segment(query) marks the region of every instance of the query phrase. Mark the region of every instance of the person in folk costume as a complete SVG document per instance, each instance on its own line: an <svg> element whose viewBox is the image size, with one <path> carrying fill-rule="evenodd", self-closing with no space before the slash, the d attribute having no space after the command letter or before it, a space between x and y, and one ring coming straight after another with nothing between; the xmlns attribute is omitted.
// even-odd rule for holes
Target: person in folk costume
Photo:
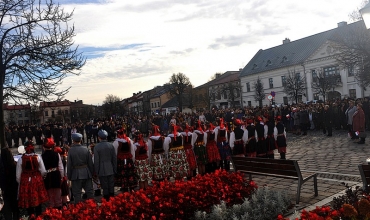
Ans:
<svg viewBox="0 0 370 220"><path fill-rule="evenodd" d="M278 149L278 151L280 154L280 159L286 159L286 145L287 147L286 140L286 134L285 127L282 121L281 120L281 116L277 116L276 121L277 121L276 125L274 129L274 138L275 138Z"/></svg>
<svg viewBox="0 0 370 220"><path fill-rule="evenodd" d="M132 140L127 136L126 127L124 124L122 128L117 131L117 137L113 144L116 152L117 158L117 172L115 176L115 186L120 187L120 191L130 191L136 187L137 187L138 179L137 170L135 166L134 161L135 152Z"/></svg>
<svg viewBox="0 0 370 220"><path fill-rule="evenodd" d="M259 115L257 119L257 123L255 126L256 131L257 135L256 140L257 138L257 150L256 148L257 157L264 158L266 158L267 150L266 140L268 128L265 124L263 120Z"/></svg>
<svg viewBox="0 0 370 220"><path fill-rule="evenodd" d="M49 199L49 207L61 209L62 208L61 187L62 179L64 176L64 169L63 165L62 160L59 154L52 149L55 145L53 138L46 138L44 146L44 152L42 155L43 162L47 173L46 177L44 180L45 187L47 191Z"/></svg>
<svg viewBox="0 0 370 220"><path fill-rule="evenodd" d="M215 132L214 130L215 128L213 124L209 122L205 125L207 125L206 136L206 147L208 159L208 163L206 166L206 173L211 173L215 171L219 166L219 165L221 159L218 148L217 148Z"/></svg>
<svg viewBox="0 0 370 220"><path fill-rule="evenodd" d="M247 122L246 130L243 131L245 132L247 137L246 146L246 156L249 157L256 157L257 139L256 140L257 134L257 132L254 124L254 120L252 119L248 119Z"/></svg>
<svg viewBox="0 0 370 220"><path fill-rule="evenodd" d="M164 143L164 147L165 151L168 156L169 175L177 180L180 180L184 178L188 175L189 166L187 161L186 154L183 144L183 137L179 131L178 133L178 129L179 127L175 124L171 124L170 133L168 136L170 138L166 138Z"/></svg>
<svg viewBox="0 0 370 220"><path fill-rule="evenodd" d="M184 122L183 121L182 128L183 129L181 133L184 139L183 142L186 155L187 161L189 165L189 169L188 173L187 180L191 180L193 176L197 175L196 174L196 170L197 166L196 157L193 149L192 140L193 133L190 131L192 130L188 123Z"/></svg>
<svg viewBox="0 0 370 220"><path fill-rule="evenodd" d="M221 169L224 169L228 171L230 170L230 169L231 149L228 143L229 133L228 129L223 120L223 118L217 118L218 125L215 129L215 133L217 146L218 148L221 159L220 165Z"/></svg>
<svg viewBox="0 0 370 220"><path fill-rule="evenodd" d="M92 180L93 188L94 192L94 196L101 196L101 186L100 181L97 175L93 175ZM90 155L91 153L93 164L94 162L94 153L95 143L92 143L89 145L90 149ZM84 195L85 197L85 194Z"/></svg>
<svg viewBox="0 0 370 220"><path fill-rule="evenodd" d="M233 121L235 126L234 128L230 135L230 139L229 143L232 150L233 155L236 156L245 157L246 152L245 145L246 141L247 143L247 132L246 134L242 128L241 129L242 124L241 120L237 119Z"/></svg>
<svg viewBox="0 0 370 220"><path fill-rule="evenodd" d="M134 154L134 163L137 170L138 175L139 179L139 188L144 190L148 187L148 183L152 178L152 171L150 167L149 159L149 155L148 147L146 143L143 138L143 136L140 131L137 130L134 135L134 138L133 145L135 153Z"/></svg>
<svg viewBox="0 0 370 220"><path fill-rule="evenodd" d="M34 214L37 216L42 214L41 204L48 201L48 196L47 192L45 188L43 177L47 174L42 158L34 152L34 147L32 143L28 141L24 144L26 153L18 160L16 170L16 179L19 184L18 205L21 208L25 208L30 216Z"/></svg>
<svg viewBox="0 0 370 220"><path fill-rule="evenodd" d="M61 184L61 193L62 205L64 206L68 206L69 201L70 202L69 196L70 188L69 190L68 180L66 174L66 151L65 149L58 146L57 146L55 147L54 148L54 152L58 153L61 159L64 170L63 170L64 172Z"/></svg>
<svg viewBox="0 0 370 220"><path fill-rule="evenodd" d="M206 147L205 142L206 144L207 133L205 133L202 125L200 120L196 123L198 123L197 129L194 130L192 138L192 144L194 147L194 153L197 161L198 169L198 174L203 175L205 174L205 166L208 162L208 159Z"/></svg>
<svg viewBox="0 0 370 220"><path fill-rule="evenodd" d="M267 137L266 139L267 153L266 157L272 159L274 159L274 151L276 148L276 143L274 135L275 123L274 119L271 115L269 118L268 116L268 121L266 122L267 128Z"/></svg>
<svg viewBox="0 0 370 220"><path fill-rule="evenodd" d="M147 143L150 157L150 166L152 170L153 174L153 178L152 179L156 181L162 181L168 177L169 176L168 171L168 164L167 157L165 153L163 145L164 145L164 143L165 137L160 134L159 126L154 124L152 124L152 131L149 138Z"/></svg>

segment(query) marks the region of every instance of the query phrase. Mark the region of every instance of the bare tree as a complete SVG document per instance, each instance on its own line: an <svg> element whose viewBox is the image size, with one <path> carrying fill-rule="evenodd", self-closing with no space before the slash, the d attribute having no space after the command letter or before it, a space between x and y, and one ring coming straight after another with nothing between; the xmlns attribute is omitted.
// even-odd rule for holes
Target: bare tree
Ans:
<svg viewBox="0 0 370 220"><path fill-rule="evenodd" d="M242 89L238 81L229 81L213 89L212 93L218 93L223 94L224 98L229 102L231 107L234 108L235 108L235 102L236 100L240 100L241 89Z"/></svg>
<svg viewBox="0 0 370 220"><path fill-rule="evenodd" d="M218 77L222 75L224 73L218 72L216 72L216 73L212 75L208 81L209 82L214 80Z"/></svg>
<svg viewBox="0 0 370 220"><path fill-rule="evenodd" d="M117 96L112 94L108 94L103 102L102 106L106 116L109 117L111 117L117 113L121 112L120 108L122 108L121 103L121 98Z"/></svg>
<svg viewBox="0 0 370 220"><path fill-rule="evenodd" d="M304 95L306 88L305 77L303 76L298 72L297 73L294 67L293 70L289 69L288 68L288 73L285 77L285 83L283 87L284 87L284 91L288 96L289 98L297 103L298 103L298 97Z"/></svg>
<svg viewBox="0 0 370 220"><path fill-rule="evenodd" d="M322 70L323 69L318 69L316 70L315 71L315 75L313 78L313 80L311 86L314 92L320 94L318 95L322 95L324 99L324 103L326 101L326 97L327 93L331 91L336 87L340 86L342 84L341 81L341 76L339 75L333 74L335 75L325 75Z"/></svg>
<svg viewBox="0 0 370 220"><path fill-rule="evenodd" d="M335 58L339 65L343 68L347 69L349 73L352 73L355 77L360 87L364 88L364 89L370 85L370 33L367 29L363 21L359 21L359 23L355 25L349 25L342 28L344 32L340 32L335 36L333 37L331 45L335 54ZM356 20L362 20L362 18L358 11L351 14L351 19ZM365 5L366 1L362 4Z"/></svg>
<svg viewBox="0 0 370 220"><path fill-rule="evenodd" d="M255 93L254 97L255 101L258 101L259 102L259 106L262 107L262 102L265 98L264 88L262 80L258 77L258 79L254 82L253 86L255 90Z"/></svg>
<svg viewBox="0 0 370 220"><path fill-rule="evenodd" d="M350 13L349 16L350 20L353 21L357 21L362 20L362 17L359 11L360 11L360 9L364 7L369 1L367 0L363 0L359 7L355 10Z"/></svg>
<svg viewBox="0 0 370 220"><path fill-rule="evenodd" d="M51 0L1 0L0 3L0 72L0 94L1 104L4 100L19 103L23 100L57 97L61 97L68 92L68 89L60 91L56 88L68 74L78 74L86 59L78 52L77 47L73 46L73 37L75 36L74 27L68 25L72 18L73 13L67 13L60 5L56 4ZM0 136L4 137L4 115L2 108L0 111ZM5 138L0 138L1 147L5 146Z"/></svg>
<svg viewBox="0 0 370 220"><path fill-rule="evenodd" d="M188 88L192 86L192 85L189 79L186 75L182 73L177 73L179 74L173 74L170 78L170 80L168 84L165 85L169 87L168 92L169 90L169 95L171 98L175 96L179 104L179 111L182 112L183 106L183 102L184 94Z"/></svg>

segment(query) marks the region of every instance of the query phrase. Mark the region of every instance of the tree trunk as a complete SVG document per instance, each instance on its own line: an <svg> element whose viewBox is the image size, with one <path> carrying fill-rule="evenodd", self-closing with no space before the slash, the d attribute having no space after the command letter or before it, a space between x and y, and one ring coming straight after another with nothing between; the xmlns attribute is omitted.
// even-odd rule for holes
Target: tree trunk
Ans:
<svg viewBox="0 0 370 220"><path fill-rule="evenodd" d="M262 100L259 100L259 107L262 107Z"/></svg>
<svg viewBox="0 0 370 220"><path fill-rule="evenodd" d="M1 103L0 118L0 144L1 148L5 148L6 147L5 134L5 129L4 114L3 103L4 99L3 94L4 96L4 90L3 92L4 86L5 71L4 67L0 67L0 99ZM9 147L11 147L10 145Z"/></svg>

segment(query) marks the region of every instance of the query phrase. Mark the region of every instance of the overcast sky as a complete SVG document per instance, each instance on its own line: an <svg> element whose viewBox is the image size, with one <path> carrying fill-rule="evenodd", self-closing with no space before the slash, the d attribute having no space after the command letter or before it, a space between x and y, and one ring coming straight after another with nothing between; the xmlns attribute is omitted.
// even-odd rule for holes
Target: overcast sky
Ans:
<svg viewBox="0 0 370 220"><path fill-rule="evenodd" d="M194 87L204 84L217 72L234 71L244 67L259 49L266 49L282 44L283 39L288 38L292 41L337 27L337 23L343 21L350 22L348 14L359 8L363 0L214 0L165 0L161 1L137 0L59 0L60 4L68 11L74 10L73 22L76 30L75 42L86 57L87 61L80 75L66 78L61 88L73 86L65 98L71 100L83 100L85 104L102 104L107 94L113 94L123 99L132 96L132 93L147 91L158 85L162 85L167 82L172 74L181 72L188 76Z"/></svg>

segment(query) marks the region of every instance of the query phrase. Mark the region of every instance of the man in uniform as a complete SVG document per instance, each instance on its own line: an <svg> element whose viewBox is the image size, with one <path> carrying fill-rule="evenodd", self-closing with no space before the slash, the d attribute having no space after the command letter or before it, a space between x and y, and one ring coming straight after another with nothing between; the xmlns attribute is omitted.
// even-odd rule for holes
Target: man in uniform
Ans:
<svg viewBox="0 0 370 220"><path fill-rule="evenodd" d="M86 147L81 145L82 135L79 133L75 133L71 135L71 137L73 143L71 147L68 152L67 167L67 174L68 178L72 183L72 193L74 197L74 201L76 204L82 200L81 196L82 192L82 187L84 190L88 200L93 198L93 193L92 176L94 168L91 155Z"/></svg>
<svg viewBox="0 0 370 220"><path fill-rule="evenodd" d="M103 191L104 198L109 201L109 197L114 196L114 176L117 172L117 157L115 149L112 143L107 142L108 132L104 130L100 130L98 133L99 143L95 145L94 150L94 165L97 176L98 175Z"/></svg>

